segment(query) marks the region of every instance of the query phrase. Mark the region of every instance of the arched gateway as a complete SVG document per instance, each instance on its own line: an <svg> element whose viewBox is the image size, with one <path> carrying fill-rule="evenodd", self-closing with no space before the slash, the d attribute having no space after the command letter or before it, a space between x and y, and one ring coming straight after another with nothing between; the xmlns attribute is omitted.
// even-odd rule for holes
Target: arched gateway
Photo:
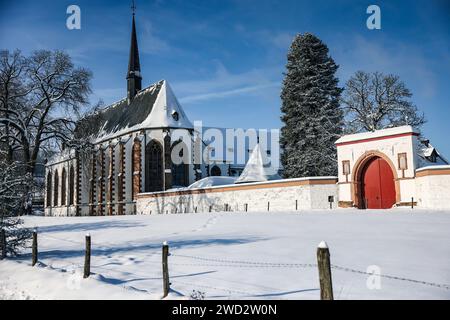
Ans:
<svg viewBox="0 0 450 320"><path fill-rule="evenodd" d="M361 176L359 180L361 185L359 189L360 208L375 209L386 209L391 208L396 202L396 195L394 177L393 173L387 161L380 157L375 156L367 161L361 171Z"/></svg>
<svg viewBox="0 0 450 320"><path fill-rule="evenodd" d="M385 154L378 151L370 151L362 155L355 164L352 177L353 183L352 199L355 206L361 209L387 209L391 208L398 202L399 186L394 166L391 160Z"/></svg>

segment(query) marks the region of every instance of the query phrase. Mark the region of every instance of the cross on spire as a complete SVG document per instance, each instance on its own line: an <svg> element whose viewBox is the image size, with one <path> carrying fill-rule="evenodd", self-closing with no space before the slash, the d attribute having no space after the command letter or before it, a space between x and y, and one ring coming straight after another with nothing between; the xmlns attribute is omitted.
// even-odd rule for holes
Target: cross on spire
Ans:
<svg viewBox="0 0 450 320"><path fill-rule="evenodd" d="M135 6L135 2L136 1L132 0L132 5L131 6L133 17L135 15L136 5Z"/></svg>

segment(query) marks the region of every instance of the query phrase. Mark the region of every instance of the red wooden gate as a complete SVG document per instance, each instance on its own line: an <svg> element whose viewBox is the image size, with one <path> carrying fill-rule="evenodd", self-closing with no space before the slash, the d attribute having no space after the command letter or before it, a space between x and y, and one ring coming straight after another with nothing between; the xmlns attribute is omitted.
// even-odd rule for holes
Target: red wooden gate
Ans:
<svg viewBox="0 0 450 320"><path fill-rule="evenodd" d="M385 209L390 208L395 204L396 198L395 186L393 173L388 163L383 158L375 157L367 163L363 172L363 177L362 181L363 185L362 191L362 199L364 202L364 207L370 209Z"/></svg>

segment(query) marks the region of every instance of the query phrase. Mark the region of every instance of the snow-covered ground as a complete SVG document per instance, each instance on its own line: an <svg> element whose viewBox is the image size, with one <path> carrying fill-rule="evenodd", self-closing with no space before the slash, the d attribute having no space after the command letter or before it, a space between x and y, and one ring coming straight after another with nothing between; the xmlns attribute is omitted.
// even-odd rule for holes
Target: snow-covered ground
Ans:
<svg viewBox="0 0 450 320"><path fill-rule="evenodd" d="M170 247L169 267L172 292L169 298L188 299L193 290L205 293L205 299L319 299L319 284L316 264L316 247L324 239L330 247L334 290L335 299L450 299L450 212L427 212L419 210L401 209L382 211L370 210L364 211L344 210L271 213L209 213L143 216L85 217L25 217L26 224L39 229L39 265L31 267L29 250L20 257L0 262L0 299L160 299L162 294L161 265L161 243L168 240ZM86 280L82 278L84 255L84 236L90 232L92 239L92 276ZM357 271L365 272L369 266L377 266L381 272L380 289L367 286L368 275Z"/></svg>

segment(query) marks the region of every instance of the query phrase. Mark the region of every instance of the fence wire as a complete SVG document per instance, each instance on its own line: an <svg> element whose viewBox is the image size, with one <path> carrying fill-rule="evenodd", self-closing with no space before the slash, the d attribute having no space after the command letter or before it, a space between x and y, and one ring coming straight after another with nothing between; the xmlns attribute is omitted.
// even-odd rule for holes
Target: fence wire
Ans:
<svg viewBox="0 0 450 320"><path fill-rule="evenodd" d="M171 253L171 256L194 260L213 262L217 264L205 265L204 266L235 267L248 267L263 268L267 267L274 268L316 268L319 266L314 263L279 263L265 262L249 261L235 260L219 259L196 256L189 255L175 254ZM391 275L383 274L375 274L364 271L332 264L331 265L332 269L346 272L360 274L370 276L380 276L381 278L385 278L393 280L409 282L441 288L446 290L450 290L450 285L424 281ZM197 265L202 267L201 263Z"/></svg>
<svg viewBox="0 0 450 320"><path fill-rule="evenodd" d="M190 263L170 262L169 265L183 266L204 267L244 268L316 268L319 266L315 263L287 263L269 262L257 261L222 259L174 253L170 252L170 257L178 258L197 261L201 261L203 263ZM383 274L376 274L352 268L331 264L331 269L368 276L377 276L388 279L413 283L440 288L446 290L450 290L450 285L419 280L398 276ZM92 269L101 269L109 272L124 273L145 278L151 276L157 278L161 278L161 273L155 274L137 274L133 272L120 271L121 267L112 269L101 266L94 266L93 264ZM220 290L222 291L253 295L253 293L235 290L219 288L203 285L188 283L177 280L173 283L177 283ZM40 237L54 240L58 240L73 244L85 246L85 242L66 239L42 234L39 234ZM72 264L80 268L84 264L64 258L63 260ZM158 264L161 262L155 261L146 261L152 264Z"/></svg>

